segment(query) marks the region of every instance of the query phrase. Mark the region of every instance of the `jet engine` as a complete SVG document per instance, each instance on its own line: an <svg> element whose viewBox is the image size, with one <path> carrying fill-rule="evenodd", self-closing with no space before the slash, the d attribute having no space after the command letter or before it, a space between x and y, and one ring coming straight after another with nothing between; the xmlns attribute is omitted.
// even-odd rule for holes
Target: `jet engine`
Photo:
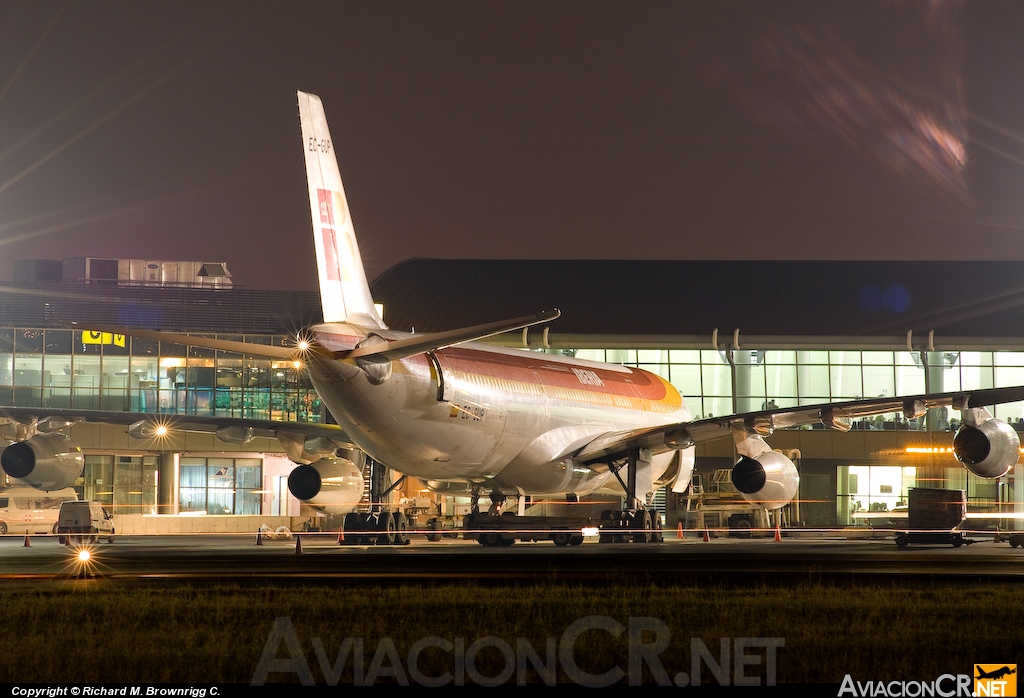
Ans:
<svg viewBox="0 0 1024 698"><path fill-rule="evenodd" d="M362 496L364 489L364 482L362 474L350 460L338 458L322 458L309 465L297 465L288 476L288 488L293 495L304 503L317 508L328 513L339 514L351 512Z"/></svg>
<svg viewBox="0 0 1024 698"><path fill-rule="evenodd" d="M84 458L81 447L69 437L61 433L39 434L30 439L9 445L0 455L0 464L5 472L14 480L29 487L46 491L56 490L71 486L81 474L84 466Z"/></svg>
<svg viewBox="0 0 1024 698"><path fill-rule="evenodd" d="M797 492L799 483L799 475L793 462L782 454L768 450L754 457L742 456L735 465L732 472L732 483L745 499L773 510L778 509L791 502Z"/></svg>
<svg viewBox="0 0 1024 698"><path fill-rule="evenodd" d="M975 426L964 424L958 429L953 442L953 453L969 472L984 478L1000 478L1019 460L1020 439L1015 430L1006 423L996 419L988 419Z"/></svg>

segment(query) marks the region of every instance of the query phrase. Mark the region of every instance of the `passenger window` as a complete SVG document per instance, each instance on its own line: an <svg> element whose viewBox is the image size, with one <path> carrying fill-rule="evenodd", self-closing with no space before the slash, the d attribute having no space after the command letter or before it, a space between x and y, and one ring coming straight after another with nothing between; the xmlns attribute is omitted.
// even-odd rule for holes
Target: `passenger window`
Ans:
<svg viewBox="0 0 1024 698"><path fill-rule="evenodd" d="M0 498L0 509L5 509L9 507L9 498L5 497L1 497L3 498Z"/></svg>

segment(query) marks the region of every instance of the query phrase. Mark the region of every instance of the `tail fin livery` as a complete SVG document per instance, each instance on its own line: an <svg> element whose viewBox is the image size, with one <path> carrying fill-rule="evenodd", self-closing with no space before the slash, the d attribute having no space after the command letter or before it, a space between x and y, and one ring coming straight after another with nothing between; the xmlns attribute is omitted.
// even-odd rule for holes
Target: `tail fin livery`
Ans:
<svg viewBox="0 0 1024 698"><path fill-rule="evenodd" d="M388 329L375 309L365 275L323 106L319 97L299 91L297 95L308 184L310 205L324 322L343 322L366 328Z"/></svg>

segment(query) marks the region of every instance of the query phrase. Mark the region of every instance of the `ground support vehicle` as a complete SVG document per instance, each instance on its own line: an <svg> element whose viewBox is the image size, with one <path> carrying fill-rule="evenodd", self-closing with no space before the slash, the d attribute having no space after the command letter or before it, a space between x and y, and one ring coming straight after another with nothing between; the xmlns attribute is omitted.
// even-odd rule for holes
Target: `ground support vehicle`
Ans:
<svg viewBox="0 0 1024 698"><path fill-rule="evenodd" d="M953 490L922 488L911 488L908 493L908 520L909 530L898 532L895 537L896 546L903 548L910 544L948 544L954 547L960 547L977 542L964 536L962 532L957 529L966 518L966 493L962 490Z"/></svg>
<svg viewBox="0 0 1024 698"><path fill-rule="evenodd" d="M754 531L760 531L760 535L767 536L773 535L767 511L764 507L746 500L732 484L732 469L719 469L709 475L693 474L687 500L687 520L691 529L700 532L706 530L727 529L730 537L751 538ZM705 487L705 479L709 480Z"/></svg>
<svg viewBox="0 0 1024 698"><path fill-rule="evenodd" d="M91 501L66 501L61 504L56 531L60 544L66 544L70 542L89 543L96 543L100 537L105 537L109 543L113 543L115 532L112 515L99 503Z"/></svg>
<svg viewBox="0 0 1024 698"><path fill-rule="evenodd" d="M77 494L73 488L66 488L51 492L46 492L32 488L16 486L0 489L0 535L11 533L56 533L60 507L63 502L77 500Z"/></svg>
<svg viewBox="0 0 1024 698"><path fill-rule="evenodd" d="M583 543L585 535L598 535L601 543L626 542L659 542L663 540L661 515L653 510L642 509L634 511L606 510L599 521L592 518L553 516L520 516L507 511L499 515L486 513L469 514L463 519L463 538L478 541L481 545L492 547L513 545L517 540L530 541L550 540L558 546L576 546Z"/></svg>

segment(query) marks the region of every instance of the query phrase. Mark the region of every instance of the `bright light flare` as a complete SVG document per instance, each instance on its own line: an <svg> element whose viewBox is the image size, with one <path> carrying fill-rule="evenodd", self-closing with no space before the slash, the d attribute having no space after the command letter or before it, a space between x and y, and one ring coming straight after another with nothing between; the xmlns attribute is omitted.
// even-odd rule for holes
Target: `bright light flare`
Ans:
<svg viewBox="0 0 1024 698"><path fill-rule="evenodd" d="M90 536L83 536L81 540L75 541L76 535L71 533L69 542L72 546L70 551L71 557L69 561L70 573L72 577L82 579L95 577L99 558L96 554L95 546L91 541Z"/></svg>
<svg viewBox="0 0 1024 698"><path fill-rule="evenodd" d="M296 350L303 355L309 352L314 348L315 338L313 335L307 332L304 332L299 334L294 338Z"/></svg>

